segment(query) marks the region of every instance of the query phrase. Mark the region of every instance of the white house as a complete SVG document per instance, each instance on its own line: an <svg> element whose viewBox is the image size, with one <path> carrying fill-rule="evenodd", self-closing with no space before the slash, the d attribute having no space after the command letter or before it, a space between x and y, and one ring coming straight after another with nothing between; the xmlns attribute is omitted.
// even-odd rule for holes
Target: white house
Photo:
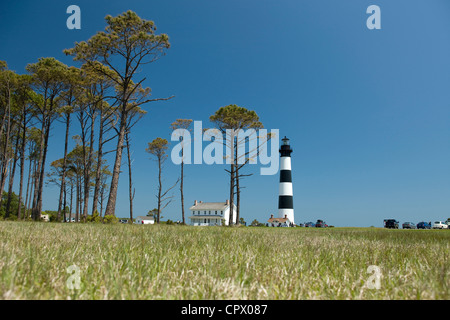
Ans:
<svg viewBox="0 0 450 320"><path fill-rule="evenodd" d="M290 221L286 214L284 217L285 218L274 218L273 214L272 214L270 219L267 221L267 225L270 227L293 227L294 225L294 223Z"/></svg>
<svg viewBox="0 0 450 320"><path fill-rule="evenodd" d="M190 218L191 222L190 224L194 226L207 226L222 225L222 220L224 220L224 224L227 225L229 224L229 220L230 206L229 200L226 200L226 202L204 202L195 200L194 205L190 207L191 214ZM236 207L233 203L233 222L236 223Z"/></svg>
<svg viewBox="0 0 450 320"><path fill-rule="evenodd" d="M154 224L155 222L154 217L146 216L141 216L137 217L134 223L137 224Z"/></svg>

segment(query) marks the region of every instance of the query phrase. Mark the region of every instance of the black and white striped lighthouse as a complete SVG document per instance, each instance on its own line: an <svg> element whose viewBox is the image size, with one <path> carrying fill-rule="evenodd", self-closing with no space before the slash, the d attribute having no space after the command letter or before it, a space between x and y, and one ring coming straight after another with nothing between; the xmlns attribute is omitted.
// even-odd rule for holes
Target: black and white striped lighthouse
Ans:
<svg viewBox="0 0 450 320"><path fill-rule="evenodd" d="M278 217L281 218L287 217L291 223L294 223L293 195L292 179L291 170L291 154L293 150L291 149L288 138L284 137L282 140L282 144L280 150L280 177L279 194L278 213Z"/></svg>

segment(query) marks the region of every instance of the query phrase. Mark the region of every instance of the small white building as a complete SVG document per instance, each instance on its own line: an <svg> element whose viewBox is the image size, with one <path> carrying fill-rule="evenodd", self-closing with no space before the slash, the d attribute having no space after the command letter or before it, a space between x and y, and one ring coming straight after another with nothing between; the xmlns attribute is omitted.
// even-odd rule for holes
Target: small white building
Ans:
<svg viewBox="0 0 450 320"><path fill-rule="evenodd" d="M228 199L226 202L204 202L195 200L194 205L190 207L191 214L192 214L189 218L191 222L190 224L194 226L218 226L222 225L222 219L225 225L229 225L230 204ZM233 223L236 223L236 207L233 203Z"/></svg>
<svg viewBox="0 0 450 320"><path fill-rule="evenodd" d="M273 214L272 214L270 219L267 221L267 225L270 227L293 227L294 225L294 223L290 221L286 214L284 217L285 218L274 218Z"/></svg>
<svg viewBox="0 0 450 320"><path fill-rule="evenodd" d="M134 223L137 224L154 224L155 222L154 217L148 216L141 216L137 217Z"/></svg>

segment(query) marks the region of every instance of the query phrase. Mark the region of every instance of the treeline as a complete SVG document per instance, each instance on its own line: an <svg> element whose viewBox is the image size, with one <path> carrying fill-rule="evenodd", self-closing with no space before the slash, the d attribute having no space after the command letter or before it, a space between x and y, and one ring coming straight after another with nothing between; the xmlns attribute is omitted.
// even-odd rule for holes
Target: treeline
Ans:
<svg viewBox="0 0 450 320"><path fill-rule="evenodd" d="M64 50L65 55L72 56L78 66L68 66L52 57L42 58L26 66L27 74L18 74L9 69L6 62L0 60L0 195L6 194L0 198L0 213L6 219L10 218L39 220L42 212L43 190L45 184L50 183L59 186L59 194L56 221L68 221L67 214L75 212L75 220L87 221L89 216L99 216L110 220L115 217L116 199L124 149L127 153L130 211L130 221L133 221L133 190L130 151L131 140L130 134L133 127L146 113L140 106L149 102L167 100L173 98L151 98L151 88L142 86L147 77L139 77L140 67L158 60L170 47L167 34L157 34L154 22L139 18L132 10L115 17L107 16L105 30L94 35L89 40L76 43L73 48ZM249 163L251 150L243 155L246 161L240 161L237 151L241 145L247 143L245 139L240 140L234 135L231 139L225 134L229 128L236 132L250 128L259 129L263 127L256 113L234 104L218 109L210 118L218 133L224 137L224 146L230 149L231 161L229 194L231 208L229 221L241 221L240 215L241 189L240 179L251 175L242 173L243 166ZM156 157L159 172L157 194L158 204L156 220L159 224L160 213L173 199L168 192L180 182L182 223L185 223L183 186L184 168L182 160L180 177L176 183L167 189L162 186L162 166L167 156L168 140L157 138L148 144L147 152ZM56 120L64 124L64 145L59 146L62 157L48 164L48 148ZM192 119L178 119L171 125L171 129L189 129ZM106 164L105 156L112 152L115 160L111 165ZM13 192L14 180L19 179L18 196ZM69 149L71 139L75 141L76 147ZM75 127L77 135L70 136ZM232 211L236 204L236 212Z"/></svg>
<svg viewBox="0 0 450 320"><path fill-rule="evenodd" d="M4 219L14 215L19 219L39 220L42 210L43 190L45 182L55 183L60 187L57 215L58 222L65 218L66 207L75 207L76 215L85 220L100 209L107 216L115 216L115 209L120 170L124 149L128 147L131 129L144 113L140 106L151 101L166 100L171 98L152 99L150 88L143 87L144 78L137 78L137 73L142 65L154 62L164 55L170 45L166 34L156 34L155 23L139 18L132 10L116 17L106 16L106 31L99 32L87 41L76 43L73 48L64 50L64 54L72 56L79 66L68 66L53 58L41 58L35 63L26 65L27 74L21 75L9 70L6 62L0 60L0 194L7 190L6 200L0 197L0 208L4 208ZM56 120L65 124L65 139L62 158L52 162L48 171L47 158L49 141ZM18 175L19 182L18 208L12 211L13 184ZM69 151L70 130L77 127L76 146ZM115 159L111 169L104 161L106 153L115 153ZM89 200L92 192L92 206L89 208ZM105 146L109 141L111 145L106 151ZM29 169L25 177L25 166Z"/></svg>

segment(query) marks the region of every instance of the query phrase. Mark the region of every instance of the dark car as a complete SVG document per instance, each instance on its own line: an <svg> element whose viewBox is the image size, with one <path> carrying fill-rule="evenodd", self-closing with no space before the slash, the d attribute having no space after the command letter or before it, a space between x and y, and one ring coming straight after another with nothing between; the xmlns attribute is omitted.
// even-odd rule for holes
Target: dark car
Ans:
<svg viewBox="0 0 450 320"><path fill-rule="evenodd" d="M406 222L402 224L402 228L405 229L416 229L416 225L414 223L408 222Z"/></svg>
<svg viewBox="0 0 450 320"><path fill-rule="evenodd" d="M326 221L321 220L317 220L316 225L315 223L315 227L320 227L325 228L329 226L324 222Z"/></svg>
<svg viewBox="0 0 450 320"><path fill-rule="evenodd" d="M399 227L399 222L397 220L393 219L387 219L386 221L385 219L385 223L384 227L387 228L394 229L398 229Z"/></svg>
<svg viewBox="0 0 450 320"><path fill-rule="evenodd" d="M303 225L306 227L315 227L315 224L312 222L307 222Z"/></svg>
<svg viewBox="0 0 450 320"><path fill-rule="evenodd" d="M417 229L431 229L431 224L430 224L427 222L419 222L417 225Z"/></svg>

